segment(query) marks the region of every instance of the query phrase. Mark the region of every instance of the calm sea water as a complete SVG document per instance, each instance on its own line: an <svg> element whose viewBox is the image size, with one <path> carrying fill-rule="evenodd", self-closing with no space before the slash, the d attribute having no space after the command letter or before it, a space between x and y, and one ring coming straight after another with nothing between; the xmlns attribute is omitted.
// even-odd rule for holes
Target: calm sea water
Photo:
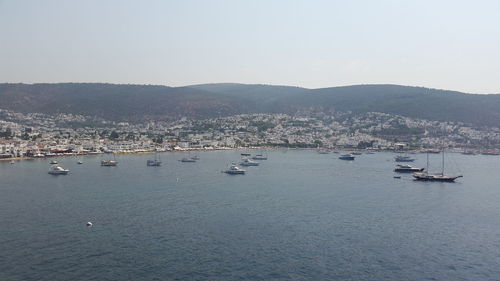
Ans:
<svg viewBox="0 0 500 281"><path fill-rule="evenodd" d="M338 154L321 155L313 151L268 151L269 159L257 167L249 167L245 176L232 176L220 173L228 164L239 159L241 151L219 151L200 153L201 160L196 163L182 163L178 161L187 154L165 153L161 155L164 165L160 167L146 167L145 163L152 155L119 155L119 167L100 167L101 156L78 158L58 158L61 165L72 170L68 176L48 176L48 160L21 161L13 165L0 161L0 280L500 280L500 157L449 154L449 171L465 175L455 183L424 183L411 181L411 175L402 175L401 179L393 178L394 154L384 153L358 156L354 162L337 160ZM425 155L418 155L416 164L425 165ZM440 155L431 155L431 163L440 164ZM85 227L87 221L93 221L94 227ZM80 158L84 165L76 165Z"/></svg>

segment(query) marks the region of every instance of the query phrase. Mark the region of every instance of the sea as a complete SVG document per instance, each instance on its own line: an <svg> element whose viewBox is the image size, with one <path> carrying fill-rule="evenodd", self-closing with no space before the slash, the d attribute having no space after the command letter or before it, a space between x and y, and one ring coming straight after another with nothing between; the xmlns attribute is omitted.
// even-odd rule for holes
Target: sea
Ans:
<svg viewBox="0 0 500 281"><path fill-rule="evenodd" d="M162 167L148 167L145 160L154 158L152 154L117 155L118 167L102 167L99 162L111 155L55 158L62 167L70 169L69 175L54 176L48 174L50 159L9 162L0 162L0 280L317 280L500 280L500 156L446 154L446 173L464 175L454 183L414 182L409 174L399 174L402 178L395 178L393 153L380 152L360 155L353 161L338 160L339 154L320 154L313 150L229 150L199 152L200 160L194 163L179 162L189 153L161 153ZM256 167L246 167L246 175L229 175L221 172L234 162L239 162L243 153L265 153L269 157ZM430 155L430 170L441 171L441 155ZM426 166L426 154L415 154L415 166Z"/></svg>

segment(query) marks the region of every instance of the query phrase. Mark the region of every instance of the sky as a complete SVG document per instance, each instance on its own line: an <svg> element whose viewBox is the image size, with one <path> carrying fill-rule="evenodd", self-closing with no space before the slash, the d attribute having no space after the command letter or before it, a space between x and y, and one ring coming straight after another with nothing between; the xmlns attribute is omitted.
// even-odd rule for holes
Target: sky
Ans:
<svg viewBox="0 0 500 281"><path fill-rule="evenodd" d="M0 82L19 83L94 82L180 86L196 84L226 82L283 85L317 88L361 84L396 84L454 90L471 93L500 93L500 0L431 0L348 0L181 0L175 1L131 0L32 0L0 0Z"/></svg>

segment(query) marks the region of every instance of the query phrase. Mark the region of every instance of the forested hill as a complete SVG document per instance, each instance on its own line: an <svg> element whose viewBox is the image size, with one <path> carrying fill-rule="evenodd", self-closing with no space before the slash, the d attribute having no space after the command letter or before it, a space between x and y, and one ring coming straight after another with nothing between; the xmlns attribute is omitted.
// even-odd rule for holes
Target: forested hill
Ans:
<svg viewBox="0 0 500 281"><path fill-rule="evenodd" d="M102 117L107 119L136 121L185 117L192 118L206 118L244 113L293 113L298 110L312 107L328 110L362 112L382 112L423 119L443 121L457 121L479 125L500 126L500 95L480 95L425 88L394 85L362 85L315 89L284 86L238 84L208 84L183 87L90 83L61 83L57 84L0 84L0 108L21 112L70 113Z"/></svg>

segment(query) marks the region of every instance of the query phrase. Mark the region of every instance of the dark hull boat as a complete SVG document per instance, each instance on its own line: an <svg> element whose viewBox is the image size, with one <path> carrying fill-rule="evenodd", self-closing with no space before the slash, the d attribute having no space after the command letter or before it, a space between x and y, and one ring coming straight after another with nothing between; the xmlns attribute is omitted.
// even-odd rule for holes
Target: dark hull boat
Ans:
<svg viewBox="0 0 500 281"><path fill-rule="evenodd" d="M461 176L448 176L440 174L435 174L419 173L415 173L413 176L415 180L421 181L425 181L444 182L453 182L458 178L463 177Z"/></svg>

